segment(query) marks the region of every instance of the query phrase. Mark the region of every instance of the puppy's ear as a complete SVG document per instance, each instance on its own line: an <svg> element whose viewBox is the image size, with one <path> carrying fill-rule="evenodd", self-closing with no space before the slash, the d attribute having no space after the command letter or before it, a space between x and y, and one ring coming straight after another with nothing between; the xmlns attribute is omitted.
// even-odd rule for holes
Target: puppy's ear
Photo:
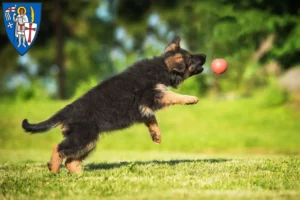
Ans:
<svg viewBox="0 0 300 200"><path fill-rule="evenodd" d="M170 56L165 59L165 62L170 72L171 71L175 71L181 73L183 73L185 71L186 67L184 59L182 54L178 53L177 53L174 55Z"/></svg>
<svg viewBox="0 0 300 200"><path fill-rule="evenodd" d="M166 53L170 51L177 51L180 47L180 37L176 36L171 42L165 49L164 53Z"/></svg>
<svg viewBox="0 0 300 200"><path fill-rule="evenodd" d="M174 63L173 68L172 66L172 70L180 73L184 73L185 69L185 67L184 63Z"/></svg>

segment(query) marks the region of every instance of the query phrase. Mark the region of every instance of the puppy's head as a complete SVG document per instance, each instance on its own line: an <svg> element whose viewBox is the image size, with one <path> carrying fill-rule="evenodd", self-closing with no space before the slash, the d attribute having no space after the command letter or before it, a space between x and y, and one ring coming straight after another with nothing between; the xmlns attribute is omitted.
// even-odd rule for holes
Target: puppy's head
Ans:
<svg viewBox="0 0 300 200"><path fill-rule="evenodd" d="M206 55L204 54L192 54L187 51L187 50L180 48L180 39L179 37L175 37L171 42L165 49L164 54L165 62L170 72L182 77L183 80L200 73L203 71L203 66L206 60Z"/></svg>

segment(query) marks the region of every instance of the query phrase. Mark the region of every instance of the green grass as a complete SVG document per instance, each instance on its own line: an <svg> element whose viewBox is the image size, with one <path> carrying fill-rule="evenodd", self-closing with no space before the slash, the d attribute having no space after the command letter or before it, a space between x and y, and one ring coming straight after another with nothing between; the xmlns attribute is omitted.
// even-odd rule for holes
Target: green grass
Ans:
<svg viewBox="0 0 300 200"><path fill-rule="evenodd" d="M64 167L59 175L49 173L45 163L50 159L51 147L60 142L62 138L59 128L44 134L32 135L25 134L20 126L22 120L27 117L31 123L38 122L46 119L69 102L48 101L19 103L1 101L0 106L1 117L0 122L0 199L300 199L300 133L299 112L287 105L278 107L268 108L262 105L258 99L245 99L234 101L217 101L209 99L201 99L197 105L191 106L175 106L159 112L157 116L162 134L162 144L156 145L151 140L146 127L142 125L135 125L128 129L101 136L97 149L84 163L84 173L80 175L70 175Z"/></svg>
<svg viewBox="0 0 300 200"><path fill-rule="evenodd" d="M10 158L1 158L0 171L0 199L127 199L200 199L204 198L229 199L300 199L300 174L299 169L300 159L296 156L215 156L210 156L197 154L144 152L128 152L108 151L96 152L85 164L85 172L80 175L70 175L64 167L59 175L54 175L48 172L45 164L49 156L49 152L43 151L17 151L4 150L0 152Z"/></svg>

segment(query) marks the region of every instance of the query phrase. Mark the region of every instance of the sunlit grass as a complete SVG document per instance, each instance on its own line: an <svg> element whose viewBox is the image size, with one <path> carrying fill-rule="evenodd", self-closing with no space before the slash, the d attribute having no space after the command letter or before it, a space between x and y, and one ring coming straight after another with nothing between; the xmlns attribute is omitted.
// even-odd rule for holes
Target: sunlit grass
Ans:
<svg viewBox="0 0 300 200"><path fill-rule="evenodd" d="M70 175L64 167L59 175L52 175L45 166L49 156L45 151L22 151L0 150L1 154L11 158L0 158L0 199L11 199L117 199L200 199L204 198L233 199L267 199L272 198L283 199L299 199L300 179L299 167L300 161L299 157L293 156L212 156L198 154L143 152L104 151L95 153L84 165L85 172L80 175Z"/></svg>

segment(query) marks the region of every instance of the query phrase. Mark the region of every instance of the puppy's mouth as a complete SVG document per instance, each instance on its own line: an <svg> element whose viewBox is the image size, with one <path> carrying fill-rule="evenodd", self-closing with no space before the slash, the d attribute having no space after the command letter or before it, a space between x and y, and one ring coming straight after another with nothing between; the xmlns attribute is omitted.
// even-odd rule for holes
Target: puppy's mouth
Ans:
<svg viewBox="0 0 300 200"><path fill-rule="evenodd" d="M194 69L191 73L190 76L192 76L200 73L203 72L204 69L203 66L205 64L206 60L206 55L204 54L197 54L193 55L193 60L195 68Z"/></svg>
<svg viewBox="0 0 300 200"><path fill-rule="evenodd" d="M204 69L202 65L198 65L200 66L196 66L196 69L193 73L193 75L198 74L202 72L203 72Z"/></svg>

